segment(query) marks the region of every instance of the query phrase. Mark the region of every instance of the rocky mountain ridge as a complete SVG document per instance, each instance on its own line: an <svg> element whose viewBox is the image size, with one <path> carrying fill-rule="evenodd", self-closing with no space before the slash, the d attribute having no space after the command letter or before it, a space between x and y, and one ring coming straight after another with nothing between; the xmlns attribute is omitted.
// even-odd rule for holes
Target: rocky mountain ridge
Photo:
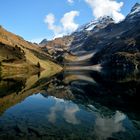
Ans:
<svg viewBox="0 0 140 140"><path fill-rule="evenodd" d="M65 54L72 56L74 58L72 59L94 53L94 54L91 58L91 63L94 64L100 64L105 66L122 67L130 67L137 68L139 67L140 53L140 41L139 43L140 37L140 4L136 3L132 8L131 12L130 12L122 22L116 24L110 17L104 17L99 19L99 21L92 21L89 23L81 27L76 31L67 37L68 38L72 38L71 42L70 42L65 51L62 51L62 55L61 55L65 62ZM59 40L63 40L65 37L63 38L59 38ZM55 44L50 47L55 48ZM52 43L56 42L52 40L51 43ZM65 43L65 41L61 44L61 45ZM70 60L71 62L71 57L70 58L69 56Z"/></svg>
<svg viewBox="0 0 140 140"><path fill-rule="evenodd" d="M39 44L42 48L43 47L47 44L48 40L47 39L43 39Z"/></svg>

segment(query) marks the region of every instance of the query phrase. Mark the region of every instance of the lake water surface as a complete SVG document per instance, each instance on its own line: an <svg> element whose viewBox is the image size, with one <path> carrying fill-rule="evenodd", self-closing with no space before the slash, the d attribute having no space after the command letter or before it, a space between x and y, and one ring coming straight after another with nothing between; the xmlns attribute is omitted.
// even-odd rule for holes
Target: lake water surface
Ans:
<svg viewBox="0 0 140 140"><path fill-rule="evenodd" d="M17 78L10 77L2 78L0 82L0 140L37 140L106 140L140 140L140 124L139 93L140 81L138 72L130 72L114 71L116 72L108 71L103 72L79 71L67 71L50 78L40 77L40 75L32 76L29 78L23 78L15 77Z"/></svg>

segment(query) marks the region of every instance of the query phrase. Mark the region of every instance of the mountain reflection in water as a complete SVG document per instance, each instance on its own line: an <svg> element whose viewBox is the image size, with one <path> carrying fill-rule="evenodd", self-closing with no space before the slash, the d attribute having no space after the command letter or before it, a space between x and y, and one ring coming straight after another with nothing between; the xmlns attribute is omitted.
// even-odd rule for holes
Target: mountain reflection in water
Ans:
<svg viewBox="0 0 140 140"><path fill-rule="evenodd" d="M139 77L139 73L135 72L136 73L117 71L105 71L102 73L87 71L67 71L50 78L43 76L37 77L24 78L24 80L20 78L7 79L1 79L0 86L0 123L0 140L16 139L34 139L61 140L65 139L70 140L106 140L110 139L121 140L119 139L128 140L132 140L134 139L139 140L140 136L140 120L139 101L139 97L138 93L140 84ZM17 84L17 88L12 88L16 86Z"/></svg>

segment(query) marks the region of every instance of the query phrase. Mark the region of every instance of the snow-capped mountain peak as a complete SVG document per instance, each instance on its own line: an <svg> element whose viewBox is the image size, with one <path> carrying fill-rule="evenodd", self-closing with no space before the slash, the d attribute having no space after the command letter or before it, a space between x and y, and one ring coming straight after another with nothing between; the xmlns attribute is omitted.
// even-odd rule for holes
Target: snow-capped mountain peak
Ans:
<svg viewBox="0 0 140 140"><path fill-rule="evenodd" d="M137 13L140 12L140 4L138 3L136 3L133 7L129 15L129 16Z"/></svg>
<svg viewBox="0 0 140 140"><path fill-rule="evenodd" d="M114 21L111 17L107 16L103 16L105 17L101 17L95 20L93 20L90 22L84 25L79 28L78 28L76 32L85 31L90 31L94 29L95 27L102 28L106 27L108 24L113 23L114 23Z"/></svg>

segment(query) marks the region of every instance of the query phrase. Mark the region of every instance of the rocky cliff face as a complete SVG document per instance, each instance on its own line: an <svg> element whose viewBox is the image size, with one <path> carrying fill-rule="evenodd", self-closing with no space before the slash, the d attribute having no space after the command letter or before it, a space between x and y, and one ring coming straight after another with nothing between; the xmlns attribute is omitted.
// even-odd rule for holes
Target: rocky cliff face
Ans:
<svg viewBox="0 0 140 140"><path fill-rule="evenodd" d="M96 20L94 20L86 24L81 27L71 35L75 36L74 37L73 41L70 46L69 51L72 53L70 54L79 55L84 55L88 52L90 51L89 44L90 43L93 45L96 45L90 41L93 41L89 39L94 36L95 32L96 34L100 32L100 30L101 30L108 26L109 25L114 23L113 19L108 16L105 17L102 17Z"/></svg>

